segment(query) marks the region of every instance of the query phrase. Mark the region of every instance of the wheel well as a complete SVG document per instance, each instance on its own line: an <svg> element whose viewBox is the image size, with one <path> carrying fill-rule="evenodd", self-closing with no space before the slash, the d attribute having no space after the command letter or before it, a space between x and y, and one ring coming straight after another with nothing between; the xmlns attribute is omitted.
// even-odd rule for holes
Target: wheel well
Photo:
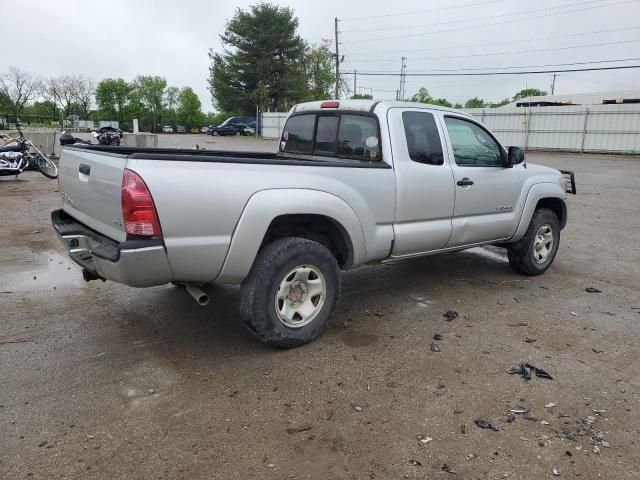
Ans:
<svg viewBox="0 0 640 480"><path fill-rule="evenodd" d="M315 241L323 245L333 254L341 268L348 268L353 262L353 248L350 238L343 226L334 220L324 215L310 214L290 214L279 216L273 219L268 228L262 241L261 248L277 239L287 237L300 237Z"/></svg>
<svg viewBox="0 0 640 480"><path fill-rule="evenodd" d="M536 206L536 210L542 208L547 208L553 211L557 216L559 220L561 229L565 227L567 218L567 211L565 202L559 198L550 197L548 198L544 198L539 200Z"/></svg>

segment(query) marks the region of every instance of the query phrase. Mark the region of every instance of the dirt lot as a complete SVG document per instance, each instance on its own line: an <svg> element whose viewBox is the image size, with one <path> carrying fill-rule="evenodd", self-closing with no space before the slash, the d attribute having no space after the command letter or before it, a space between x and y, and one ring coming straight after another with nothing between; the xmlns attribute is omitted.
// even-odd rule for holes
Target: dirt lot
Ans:
<svg viewBox="0 0 640 480"><path fill-rule="evenodd" d="M555 265L543 277L525 278L512 272L502 251L480 249L393 265L365 267L345 274L343 299L325 334L313 344L287 352L269 349L251 336L238 321L239 290L235 287L212 286L213 303L201 308L181 289L169 286L138 290L111 283L82 283L79 268L66 259L48 222L49 211L61 204L56 184L33 172L0 181L3 210L0 269L0 479L17 478L211 478L324 479L329 478L532 479L559 478L640 479L640 353L640 160L627 157L529 154L529 161L576 170L579 194L569 200L570 217ZM535 377L527 381L505 370L526 360L549 371L553 381ZM264 148L265 144L247 139L225 139L207 148ZM474 420L490 421L498 430L478 428ZM529 410L529 415L514 413L515 422L505 421L511 410ZM460 315L450 323L443 316L449 309ZM175 145L177 135L160 143ZM587 293L586 287L598 288L602 293Z"/></svg>

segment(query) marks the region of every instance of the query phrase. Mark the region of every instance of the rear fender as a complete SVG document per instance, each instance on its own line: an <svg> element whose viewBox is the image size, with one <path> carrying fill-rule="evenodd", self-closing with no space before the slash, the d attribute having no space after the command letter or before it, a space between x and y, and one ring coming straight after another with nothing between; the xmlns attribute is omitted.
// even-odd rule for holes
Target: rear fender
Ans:
<svg viewBox="0 0 640 480"><path fill-rule="evenodd" d="M239 283L249 272L269 226L276 217L289 214L313 214L325 216L340 224L349 237L353 250L353 267L363 263L366 253L365 237L360 221L351 207L339 197L322 191L307 189L271 189L255 193L248 201L233 234L230 246L222 269L215 283Z"/></svg>

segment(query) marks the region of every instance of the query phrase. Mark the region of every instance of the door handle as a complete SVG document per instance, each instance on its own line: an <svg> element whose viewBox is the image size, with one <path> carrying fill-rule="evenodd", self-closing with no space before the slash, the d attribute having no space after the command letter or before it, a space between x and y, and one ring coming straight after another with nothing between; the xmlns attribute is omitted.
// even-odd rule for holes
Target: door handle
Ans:
<svg viewBox="0 0 640 480"><path fill-rule="evenodd" d="M91 169L90 165L82 164L80 164L78 169L80 173L86 175L90 175L90 171Z"/></svg>
<svg viewBox="0 0 640 480"><path fill-rule="evenodd" d="M457 185L460 186L470 186L474 184L474 182L468 178L466 177L463 178L463 179L457 182Z"/></svg>

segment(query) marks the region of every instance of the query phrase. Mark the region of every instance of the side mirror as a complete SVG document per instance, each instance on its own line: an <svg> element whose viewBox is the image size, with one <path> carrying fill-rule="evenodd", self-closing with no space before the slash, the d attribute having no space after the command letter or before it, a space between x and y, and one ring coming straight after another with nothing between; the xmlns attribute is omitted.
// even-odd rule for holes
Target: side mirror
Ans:
<svg viewBox="0 0 640 480"><path fill-rule="evenodd" d="M508 150L507 168L515 165L525 162L525 154L523 150L519 147L515 146L511 146Z"/></svg>

